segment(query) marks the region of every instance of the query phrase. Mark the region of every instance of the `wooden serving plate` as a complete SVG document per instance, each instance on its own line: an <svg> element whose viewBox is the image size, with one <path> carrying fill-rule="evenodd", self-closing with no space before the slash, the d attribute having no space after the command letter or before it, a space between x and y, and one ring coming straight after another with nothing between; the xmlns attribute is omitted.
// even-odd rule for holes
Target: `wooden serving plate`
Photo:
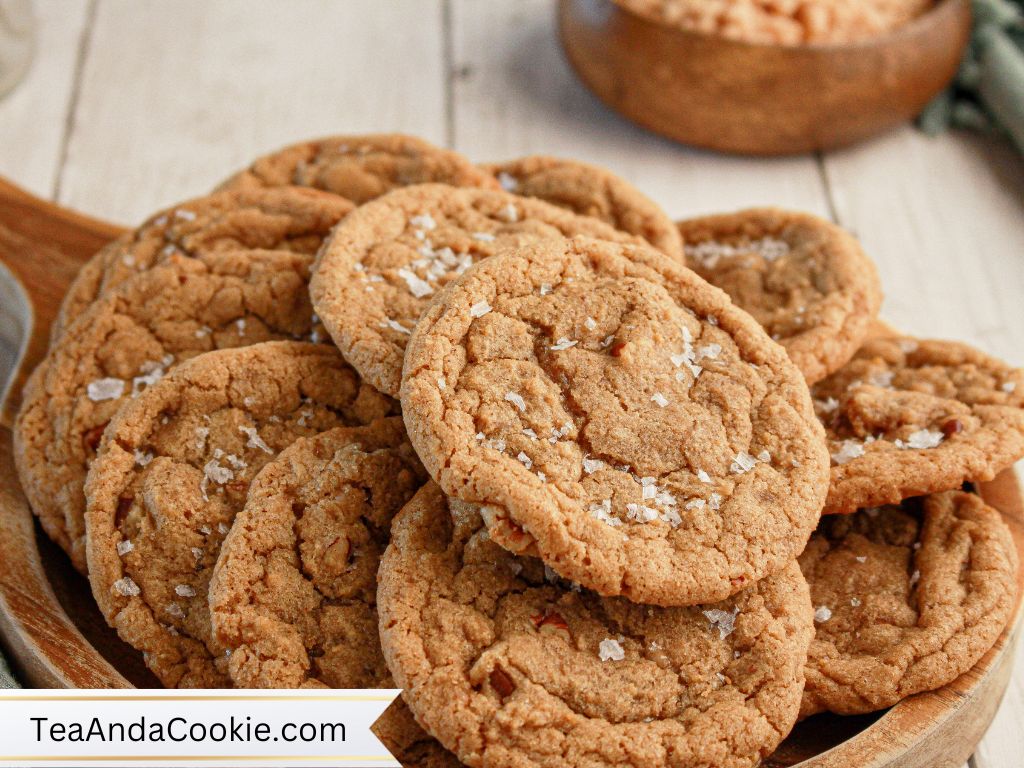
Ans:
<svg viewBox="0 0 1024 768"><path fill-rule="evenodd" d="M714 35L675 29L630 12L609 0L559 0L558 21L561 41L570 62L583 82L606 104L640 125L682 143L728 152L761 155L781 155L836 148L866 138L913 117L950 82L957 70L972 27L970 0L940 0L932 10L902 28L856 44L784 46L746 43Z"/></svg>
<svg viewBox="0 0 1024 768"><path fill-rule="evenodd" d="M11 426L24 376L42 357L59 300L78 266L122 230L115 226L75 214L35 198L0 180L0 262L20 281L31 316L19 322L32 325L0 425L0 591L0 636L9 659L24 681L36 687L89 688L158 687L136 651L123 644L105 624L92 599L87 582L36 525L15 475L11 450ZM803 768L962 768L994 716L1009 680L1018 627L1024 571L1018 575L1018 601L1013 619L994 646L972 670L940 690L912 697L884 712L855 717L819 715L802 722L766 764L772 768L796 766ZM1002 511L1020 550L1024 554L1024 501L1015 473L1008 471L977 489L987 502ZM11 294L0 287L0 342L11 325Z"/></svg>

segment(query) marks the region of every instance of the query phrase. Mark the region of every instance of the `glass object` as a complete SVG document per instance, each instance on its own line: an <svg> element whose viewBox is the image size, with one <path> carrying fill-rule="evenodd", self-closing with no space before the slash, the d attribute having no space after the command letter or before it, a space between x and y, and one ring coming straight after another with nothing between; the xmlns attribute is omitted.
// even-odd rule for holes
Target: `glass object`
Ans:
<svg viewBox="0 0 1024 768"><path fill-rule="evenodd" d="M35 37L35 23L30 0L0 0L0 97L9 92L22 78L28 69L34 51Z"/></svg>

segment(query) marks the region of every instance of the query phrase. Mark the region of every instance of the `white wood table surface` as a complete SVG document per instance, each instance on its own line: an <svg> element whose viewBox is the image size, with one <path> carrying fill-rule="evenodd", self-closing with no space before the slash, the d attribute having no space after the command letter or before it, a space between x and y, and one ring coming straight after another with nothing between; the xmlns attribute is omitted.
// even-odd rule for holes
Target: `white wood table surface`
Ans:
<svg viewBox="0 0 1024 768"><path fill-rule="evenodd" d="M827 215L857 233L880 269L887 293L883 316L897 326L915 334L966 340L1020 365L1024 358L1024 163L1003 141L959 134L928 138L908 126L857 148L824 155L775 160L732 158L682 148L642 131L606 110L573 78L555 42L552 0L157 0L35 0L39 31L38 53L29 77L0 104L0 173L42 196L97 216L132 225L160 207L203 193L254 156L289 142L330 133L403 131L452 147L482 162L541 152L599 162L635 183L676 217L763 204L787 206ZM1012 768L1024 764L1024 669L1021 662L995 722L970 763L976 768Z"/></svg>

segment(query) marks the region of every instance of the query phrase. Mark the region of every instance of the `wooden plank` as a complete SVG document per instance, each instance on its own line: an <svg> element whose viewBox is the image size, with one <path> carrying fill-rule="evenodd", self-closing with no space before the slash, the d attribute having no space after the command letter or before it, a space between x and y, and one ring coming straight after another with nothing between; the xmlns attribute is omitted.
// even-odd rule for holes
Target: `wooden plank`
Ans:
<svg viewBox="0 0 1024 768"><path fill-rule="evenodd" d="M878 263L886 293L883 316L897 326L915 334L969 341L1016 364L1024 363L1024 314L1019 307L1024 291L1024 218L1020 205L1024 199L1024 163L1003 140L956 133L929 139L908 126L875 141L826 157L824 163L839 221L858 233L867 251Z"/></svg>
<svg viewBox="0 0 1024 768"><path fill-rule="evenodd" d="M88 18L89 0L35 0L36 47L31 69L16 89L0 100L0 172L41 197L49 199L53 194L62 155L69 109L75 82L76 68Z"/></svg>
<svg viewBox="0 0 1024 768"><path fill-rule="evenodd" d="M80 210L125 222L137 221L155 209L206 190L257 155L287 143L323 134L380 131L408 131L438 142L445 139L445 87L443 61L442 7L439 0L345 0L307 0L301 3L183 0L172 4L126 0L99 0L90 52L84 66L79 103L62 178L60 201Z"/></svg>
<svg viewBox="0 0 1024 768"><path fill-rule="evenodd" d="M476 0L450 0L454 147L478 160L501 160L532 153L560 155L602 164L631 181L677 217L769 203L828 214L827 199L818 166L812 157L771 160L730 157L684 148L638 128L604 107L575 77L562 54L556 38L553 3L548 0L520 0L504 3L483 3Z"/></svg>

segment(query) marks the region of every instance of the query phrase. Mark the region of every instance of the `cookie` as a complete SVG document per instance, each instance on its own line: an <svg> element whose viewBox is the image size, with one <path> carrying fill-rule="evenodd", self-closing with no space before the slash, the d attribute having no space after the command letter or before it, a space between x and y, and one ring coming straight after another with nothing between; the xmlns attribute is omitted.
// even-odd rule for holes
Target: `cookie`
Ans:
<svg viewBox="0 0 1024 768"><path fill-rule="evenodd" d="M393 412L393 402L363 384L332 347L298 342L269 342L248 347L215 351L192 358L123 406L108 427L86 483L87 551L91 588L103 615L125 641L142 652L150 669L168 687L230 687L221 656L219 665L214 662L207 588L221 544L236 514L243 508L250 482L264 465L296 439L340 426L364 425Z"/></svg>
<svg viewBox="0 0 1024 768"><path fill-rule="evenodd" d="M266 466L251 484L247 501L224 544L211 584L210 601L216 641L231 651L229 670L236 685L257 688L292 688L316 686L339 688L390 687L390 677L378 646L366 640L376 636L376 573L390 534L391 519L428 478L407 440L401 418L393 417L366 427L340 428L296 441Z"/></svg>
<svg viewBox="0 0 1024 768"><path fill-rule="evenodd" d="M426 306L442 287L478 261L500 251L548 238L583 234L611 240L640 242L639 238L618 231L594 218L580 216L539 200L524 198L500 191L450 187L443 185L423 185L395 191L358 209L336 229L319 255L310 288L315 310L343 354L368 382L386 394L398 396L405 347L410 333Z"/></svg>
<svg viewBox="0 0 1024 768"><path fill-rule="evenodd" d="M523 196L537 198L584 215L599 218L619 230L637 235L674 258L682 258L683 250L679 231L661 208L632 185L606 169L573 160L542 156L530 156L507 162L481 166L493 175L505 190Z"/></svg>
<svg viewBox="0 0 1024 768"><path fill-rule="evenodd" d="M816 635L810 646L802 716L825 710L843 714L856 714L886 708L915 693L940 688L971 668L993 645L1011 616L1016 594L1017 555L1011 535L998 513L973 494L954 491L906 501L902 507L869 508L847 516L824 518L799 560L816 608Z"/></svg>
<svg viewBox="0 0 1024 768"><path fill-rule="evenodd" d="M967 345L948 341L919 340L885 331L868 341L847 365L812 388L816 409L825 426L832 460L831 480L825 513L846 513L858 508L899 503L903 498L959 488L966 481L987 481L1024 455L1024 373Z"/></svg>
<svg viewBox="0 0 1024 768"><path fill-rule="evenodd" d="M514 556L491 541L478 510L454 501L449 504L436 484L422 489L393 521L392 539L380 566L378 601L385 658L421 724L469 766L674 766L753 766L772 751L790 729L799 709L806 649L813 633L808 590L795 562L725 602L689 608L663 608L638 605L621 598L606 598L562 583L535 558Z"/></svg>
<svg viewBox="0 0 1024 768"><path fill-rule="evenodd" d="M449 495L481 506L493 540L514 551L539 555L554 571L603 595L623 595L643 604L684 605L721 600L782 568L800 552L816 524L827 487L828 456L805 382L782 348L771 341L753 319L691 271L651 248L579 238L544 241L482 261L438 295L411 336L405 361L401 403L410 438L430 474Z"/></svg>
<svg viewBox="0 0 1024 768"><path fill-rule="evenodd" d="M236 686L255 688L395 688L377 640L376 579L380 559L389 538L391 519L426 480L426 475L409 444L400 418L392 417L366 427L333 429L310 438L300 438L270 462L251 483L247 500L225 540L210 585L210 606L216 646L229 652L227 669ZM374 730L405 765L458 764L453 757L417 726L403 702L395 701Z"/></svg>
<svg viewBox="0 0 1024 768"><path fill-rule="evenodd" d="M427 183L443 183L455 186L498 188L495 180L458 153L437 147L419 138L398 134L378 134L359 136L334 136L290 146L256 160L249 168L233 176L221 184L220 190L245 189L291 185L316 188L340 195L360 205L399 187Z"/></svg>
<svg viewBox="0 0 1024 768"><path fill-rule="evenodd" d="M68 552L77 568L85 570L84 482L88 468L98 449L104 427L122 405L182 361L213 349L241 346L277 339L308 338L321 332L313 328L307 286L312 256L284 251L218 251L197 259L178 254L165 257L163 263L135 276L97 300L67 329L29 382L14 431L16 461L25 492L48 535Z"/></svg>
<svg viewBox="0 0 1024 768"><path fill-rule="evenodd" d="M214 252L245 249L284 250L313 255L331 228L355 206L346 199L313 190L290 187L270 190L251 189L193 199L154 215L138 228L115 241L85 264L68 290L51 331L51 342L55 342L68 324L78 317L97 298L131 277L176 254L201 259Z"/></svg>
<svg viewBox="0 0 1024 768"><path fill-rule="evenodd" d="M736 304L751 314L787 352L811 384L847 363L867 336L881 305L882 291L877 271L854 238L843 229L812 215L764 207L726 215L707 216L678 222L688 265L708 281L726 291Z"/></svg>

